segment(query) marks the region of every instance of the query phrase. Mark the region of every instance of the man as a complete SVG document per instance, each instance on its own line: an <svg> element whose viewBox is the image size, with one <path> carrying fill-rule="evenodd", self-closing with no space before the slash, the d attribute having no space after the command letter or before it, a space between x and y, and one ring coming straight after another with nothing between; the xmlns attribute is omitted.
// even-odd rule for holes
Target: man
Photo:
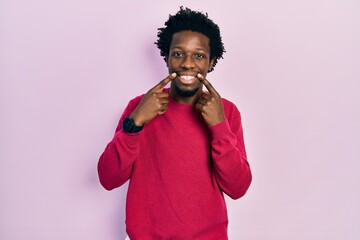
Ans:
<svg viewBox="0 0 360 240"><path fill-rule="evenodd" d="M226 99L221 98L219 94L206 78L207 73L213 70L217 62L222 56L224 49L218 26L203 13L181 7L176 15L170 16L164 27L159 29L157 44L171 74L143 95L131 100L121 117L113 139L107 146L98 163L98 171L101 184L108 190L119 187L130 179L127 196L126 209L126 230L131 240L190 239L222 240L227 238L228 219L223 192L235 200L246 193L252 178L245 151L240 114L235 105ZM170 82L170 88L164 88ZM208 90L203 92L203 85Z"/></svg>

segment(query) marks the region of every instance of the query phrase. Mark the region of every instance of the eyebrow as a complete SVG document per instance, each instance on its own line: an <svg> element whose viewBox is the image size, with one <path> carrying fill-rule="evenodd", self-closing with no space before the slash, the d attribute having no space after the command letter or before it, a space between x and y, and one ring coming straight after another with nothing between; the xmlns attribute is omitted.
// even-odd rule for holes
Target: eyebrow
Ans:
<svg viewBox="0 0 360 240"><path fill-rule="evenodd" d="M195 48L195 50L200 51L209 52L207 53L211 52L203 48ZM170 48L172 49L176 48L183 49L183 47L179 46L174 46Z"/></svg>
<svg viewBox="0 0 360 240"><path fill-rule="evenodd" d="M196 48L196 50L198 50L208 52L206 49L200 48Z"/></svg>

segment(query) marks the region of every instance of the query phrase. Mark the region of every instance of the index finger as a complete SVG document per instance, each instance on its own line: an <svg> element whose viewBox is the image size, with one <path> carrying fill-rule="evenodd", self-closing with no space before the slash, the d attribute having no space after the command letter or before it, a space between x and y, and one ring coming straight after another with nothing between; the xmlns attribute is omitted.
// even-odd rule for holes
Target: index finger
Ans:
<svg viewBox="0 0 360 240"><path fill-rule="evenodd" d="M176 77L176 73L173 73L171 74L167 77L158 83L154 88L162 90L166 85Z"/></svg>
<svg viewBox="0 0 360 240"><path fill-rule="evenodd" d="M210 93L217 96L221 96L219 94L212 85L204 76L199 73L198 72L197 76L200 80L205 86L209 92Z"/></svg>

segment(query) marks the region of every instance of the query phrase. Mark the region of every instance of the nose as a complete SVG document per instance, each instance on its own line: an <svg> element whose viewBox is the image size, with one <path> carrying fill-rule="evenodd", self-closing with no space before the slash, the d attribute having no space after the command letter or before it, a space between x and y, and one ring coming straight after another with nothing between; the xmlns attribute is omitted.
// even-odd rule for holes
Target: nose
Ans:
<svg viewBox="0 0 360 240"><path fill-rule="evenodd" d="M190 56L185 56L181 64L181 67L187 69L191 69L195 67L195 63L193 58Z"/></svg>

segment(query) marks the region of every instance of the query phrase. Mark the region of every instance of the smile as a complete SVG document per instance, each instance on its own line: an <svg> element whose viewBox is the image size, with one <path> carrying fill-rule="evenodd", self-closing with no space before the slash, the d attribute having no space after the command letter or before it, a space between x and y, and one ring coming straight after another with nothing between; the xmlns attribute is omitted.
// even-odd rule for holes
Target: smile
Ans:
<svg viewBox="0 0 360 240"><path fill-rule="evenodd" d="M191 81L195 79L195 76L185 75L180 75L179 77L186 81Z"/></svg>

